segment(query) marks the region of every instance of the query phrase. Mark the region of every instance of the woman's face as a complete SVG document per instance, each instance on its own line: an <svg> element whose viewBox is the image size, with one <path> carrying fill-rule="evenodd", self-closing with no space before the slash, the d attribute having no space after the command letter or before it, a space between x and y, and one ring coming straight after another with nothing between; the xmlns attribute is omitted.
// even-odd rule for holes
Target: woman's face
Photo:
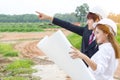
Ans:
<svg viewBox="0 0 120 80"><path fill-rule="evenodd" d="M108 42L107 36L109 36L101 30L96 27L95 31L95 35L97 44L101 44L107 42Z"/></svg>
<svg viewBox="0 0 120 80"><path fill-rule="evenodd" d="M88 28L89 30L93 30L94 28L93 27L93 23L94 23L93 19L87 19Z"/></svg>

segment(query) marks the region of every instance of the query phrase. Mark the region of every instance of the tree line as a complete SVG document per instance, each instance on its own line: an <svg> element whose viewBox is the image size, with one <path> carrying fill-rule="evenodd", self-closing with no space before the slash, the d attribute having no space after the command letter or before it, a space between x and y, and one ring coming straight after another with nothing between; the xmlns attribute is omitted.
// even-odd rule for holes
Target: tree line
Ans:
<svg viewBox="0 0 120 80"><path fill-rule="evenodd" d="M29 22L39 22L39 21L36 15L32 14L28 14L18 15L10 15L0 14L0 22L4 22L2 23L7 22L9 22L7 23L12 22L16 23Z"/></svg>
<svg viewBox="0 0 120 80"><path fill-rule="evenodd" d="M86 16L89 11L89 7L87 3L85 3L81 5L76 7L75 11L71 13L62 14L60 13L56 13L54 16L63 20L70 22L78 22L82 23L86 22ZM6 22L10 23L9 22L15 23L19 23L34 22L48 22L50 21L44 20L39 20L37 16L38 15L33 14L29 14L15 15L10 15L0 14L0 22L6 23ZM120 14L109 13L108 18L110 18L115 21L115 22L120 23Z"/></svg>
<svg viewBox="0 0 120 80"><path fill-rule="evenodd" d="M0 22L7 23L5 22L12 23L10 22L19 23L33 22L48 22L50 21L44 20L39 20L37 16L38 15L33 14L29 14L17 15L10 15L0 14ZM78 22L78 19L75 15L75 13L72 13L68 14L70 13L62 14L58 13L54 15L56 17L63 20L70 22Z"/></svg>
<svg viewBox="0 0 120 80"><path fill-rule="evenodd" d="M89 6L85 3L83 5L77 6L75 12L71 13L63 14L58 13L54 15L56 17L69 22L84 22L85 20L86 15L89 10ZM4 22L2 23L9 22L19 23L23 23L26 22L24 23L29 22L49 22L47 21L43 21L42 19L42 21L37 18L37 15L33 14L29 14L17 15L10 15L0 14L0 22Z"/></svg>

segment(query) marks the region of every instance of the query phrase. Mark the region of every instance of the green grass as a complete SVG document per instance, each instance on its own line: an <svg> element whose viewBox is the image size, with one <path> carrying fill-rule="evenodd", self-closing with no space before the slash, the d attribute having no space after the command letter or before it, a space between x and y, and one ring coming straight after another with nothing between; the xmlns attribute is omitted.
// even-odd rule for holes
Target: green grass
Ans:
<svg viewBox="0 0 120 80"><path fill-rule="evenodd" d="M78 49L82 48L81 47L81 42L82 40L80 36L74 33L72 33L66 37L68 38L68 39L72 45Z"/></svg>
<svg viewBox="0 0 120 80"><path fill-rule="evenodd" d="M117 34L116 38L119 44L120 44L120 23L118 24L117 25Z"/></svg>
<svg viewBox="0 0 120 80"><path fill-rule="evenodd" d="M4 80L42 80L38 77L32 77L32 79L24 77L16 76L11 76L2 78L0 79Z"/></svg>
<svg viewBox="0 0 120 80"><path fill-rule="evenodd" d="M45 30L43 29L50 28L55 28L59 27L55 25L51 25L48 23L0 23L0 32L40 32Z"/></svg>
<svg viewBox="0 0 120 80"><path fill-rule="evenodd" d="M2 54L4 56L12 56L10 57L18 56L18 52L13 49L13 45L11 44L0 43L0 54Z"/></svg>
<svg viewBox="0 0 120 80"><path fill-rule="evenodd" d="M0 70L0 74L1 73L5 76L0 76L1 79L4 80L40 80L40 77L36 78L34 77L30 77L32 73L38 71L35 69L30 68L34 65L34 64L32 60L28 59L18 59L20 60L15 60L14 62L7 64L6 65L4 68L5 69ZM24 75L26 76L23 76Z"/></svg>
<svg viewBox="0 0 120 80"><path fill-rule="evenodd" d="M31 66L32 64L33 66L33 62L31 60L25 59L27 60L17 60L12 63L7 65L6 70L11 70L24 68L30 68Z"/></svg>
<svg viewBox="0 0 120 80"><path fill-rule="evenodd" d="M7 73L6 76L16 76L20 74L30 74L34 72L36 72L36 70L31 68L32 65L34 64L33 61L32 61L28 59L19 59L21 60L17 60L7 65L6 66L4 70L5 73Z"/></svg>
<svg viewBox="0 0 120 80"><path fill-rule="evenodd" d="M6 77L2 79L4 80L30 80L27 78L21 77L17 77L9 76L11 77Z"/></svg>

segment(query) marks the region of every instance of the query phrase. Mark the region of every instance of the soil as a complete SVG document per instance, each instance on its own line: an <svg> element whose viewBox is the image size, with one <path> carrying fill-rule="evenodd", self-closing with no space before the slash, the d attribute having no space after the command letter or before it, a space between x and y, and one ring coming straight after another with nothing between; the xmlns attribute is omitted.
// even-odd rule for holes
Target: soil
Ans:
<svg viewBox="0 0 120 80"><path fill-rule="evenodd" d="M47 35L49 36L53 33L56 32L56 29L49 29L44 32L37 32L21 33L16 32L8 33L10 32L0 33L0 42L9 43L14 43L14 48L20 52L19 57L24 58L24 57L32 59L36 64L37 65L47 65L45 66L51 65L55 65L54 62L53 62L47 57L46 56L42 51L38 49L36 45L37 45L37 44L43 37ZM120 59L119 61L119 65L115 73L115 80L120 80ZM72 32L66 31L68 30L61 29L64 33L66 35L70 34ZM64 75L65 77L65 79L63 80L71 80L69 76L68 75ZM0 59L0 63L1 61L3 62L5 61ZM54 80L60 80L58 79L51 79ZM5 62L7 62L6 60Z"/></svg>

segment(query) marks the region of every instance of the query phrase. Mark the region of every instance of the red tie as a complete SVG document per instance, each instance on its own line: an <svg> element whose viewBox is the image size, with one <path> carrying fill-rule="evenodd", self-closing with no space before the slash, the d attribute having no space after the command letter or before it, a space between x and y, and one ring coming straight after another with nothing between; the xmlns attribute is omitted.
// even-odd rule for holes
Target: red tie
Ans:
<svg viewBox="0 0 120 80"><path fill-rule="evenodd" d="M89 38L89 44L91 44L93 40L94 36L94 35L93 31Z"/></svg>

